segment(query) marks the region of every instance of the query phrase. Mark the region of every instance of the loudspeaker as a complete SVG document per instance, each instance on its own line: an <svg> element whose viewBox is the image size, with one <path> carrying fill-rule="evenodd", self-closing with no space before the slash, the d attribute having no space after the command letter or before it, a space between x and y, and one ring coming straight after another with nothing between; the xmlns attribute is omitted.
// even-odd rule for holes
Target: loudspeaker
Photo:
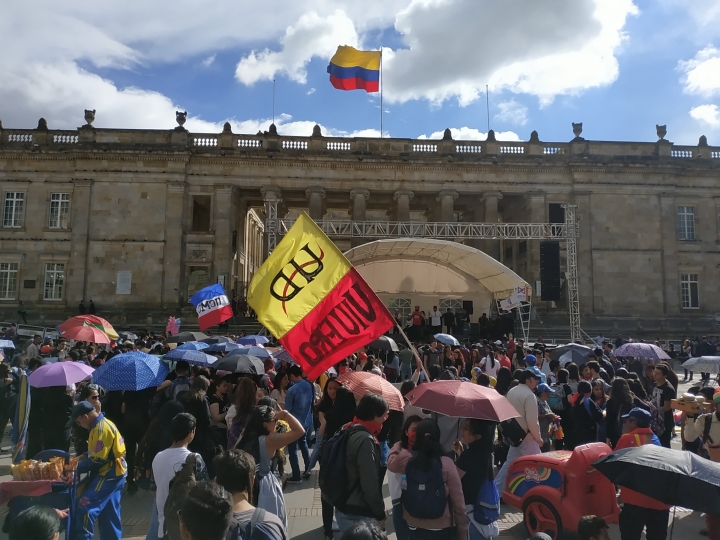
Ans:
<svg viewBox="0 0 720 540"><path fill-rule="evenodd" d="M560 247L559 242L546 241L540 243L540 267L541 289L541 301L559 301L561 289L560 274Z"/></svg>
<svg viewBox="0 0 720 540"><path fill-rule="evenodd" d="M463 309L468 315L472 315L473 313L473 301L463 301Z"/></svg>

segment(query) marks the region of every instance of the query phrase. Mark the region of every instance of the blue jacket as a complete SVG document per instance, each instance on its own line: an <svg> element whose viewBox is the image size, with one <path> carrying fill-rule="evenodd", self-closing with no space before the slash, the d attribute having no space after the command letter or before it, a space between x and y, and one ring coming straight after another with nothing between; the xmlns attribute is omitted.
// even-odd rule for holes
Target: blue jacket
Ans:
<svg viewBox="0 0 720 540"><path fill-rule="evenodd" d="M303 379L295 383L288 389L285 401L285 409L297 419L302 424L306 431L312 428L313 421L312 408L314 403L315 395L314 387L307 379Z"/></svg>

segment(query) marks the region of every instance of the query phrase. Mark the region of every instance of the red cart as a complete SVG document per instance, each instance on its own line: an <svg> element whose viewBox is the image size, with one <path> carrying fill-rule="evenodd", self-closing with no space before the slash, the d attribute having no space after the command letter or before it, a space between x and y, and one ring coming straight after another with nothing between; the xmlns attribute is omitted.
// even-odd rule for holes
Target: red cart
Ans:
<svg viewBox="0 0 720 540"><path fill-rule="evenodd" d="M612 452L611 448L604 443L593 443L577 447L574 451L555 451L516 459L508 470L506 486L502 496L505 503L523 511L525 526L531 535L540 532L546 533L554 540L558 539L563 529L576 533L579 520L584 515L598 515L610 523L617 523L620 510L617 503L615 487L608 479L592 467L593 462Z"/></svg>

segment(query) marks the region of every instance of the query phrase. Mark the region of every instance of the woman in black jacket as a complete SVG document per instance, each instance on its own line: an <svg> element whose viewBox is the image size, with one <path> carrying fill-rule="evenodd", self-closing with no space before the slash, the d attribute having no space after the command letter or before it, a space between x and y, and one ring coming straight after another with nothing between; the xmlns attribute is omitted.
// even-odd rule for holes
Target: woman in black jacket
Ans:
<svg viewBox="0 0 720 540"><path fill-rule="evenodd" d="M614 449L622 433L622 421L621 417L626 414L633 408L637 407L647 409L647 405L635 396L631 391L627 380L620 378L616 378L611 385L610 398L606 403L605 418L605 423L606 443Z"/></svg>
<svg viewBox="0 0 720 540"><path fill-rule="evenodd" d="M598 425L604 421L603 413L591 398L592 388L591 384L586 381L581 381L578 385L578 390L573 409L575 423L574 428L574 443L576 447L588 443L597 442L598 432Z"/></svg>
<svg viewBox="0 0 720 540"><path fill-rule="evenodd" d="M215 453L214 442L210 430L211 418L207 394L210 384L209 380L205 377L201 375L194 379L190 390L184 394L180 400L184 407L186 412L192 415L196 418L196 429L195 436L192 442L188 445L188 449L193 452L199 453L208 467L208 471L212 479L213 476L212 463Z"/></svg>

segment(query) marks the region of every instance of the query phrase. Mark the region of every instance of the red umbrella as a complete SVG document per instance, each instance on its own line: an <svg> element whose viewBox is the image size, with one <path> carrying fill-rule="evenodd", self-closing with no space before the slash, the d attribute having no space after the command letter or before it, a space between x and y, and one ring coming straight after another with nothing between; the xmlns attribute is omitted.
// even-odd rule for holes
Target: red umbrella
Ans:
<svg viewBox="0 0 720 540"><path fill-rule="evenodd" d="M404 411L404 403L403 396L397 388L380 376L367 372L348 372L338 377L337 381L348 388L351 392L357 396L362 396L371 393L381 395L385 400L391 410Z"/></svg>
<svg viewBox="0 0 720 540"><path fill-rule="evenodd" d="M76 326L69 328L63 332L62 337L73 339L77 341L81 341L102 344L110 344L110 338L102 331L96 328L88 326Z"/></svg>
<svg viewBox="0 0 720 540"><path fill-rule="evenodd" d="M412 405L451 417L480 419L501 422L508 419L520 416L511 403L494 389L462 381L448 380L422 384L406 395Z"/></svg>

